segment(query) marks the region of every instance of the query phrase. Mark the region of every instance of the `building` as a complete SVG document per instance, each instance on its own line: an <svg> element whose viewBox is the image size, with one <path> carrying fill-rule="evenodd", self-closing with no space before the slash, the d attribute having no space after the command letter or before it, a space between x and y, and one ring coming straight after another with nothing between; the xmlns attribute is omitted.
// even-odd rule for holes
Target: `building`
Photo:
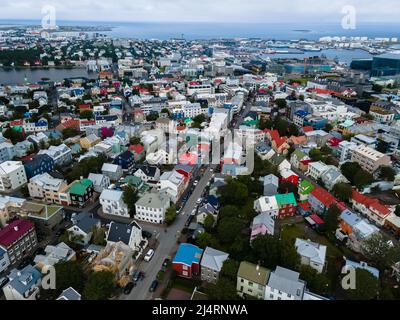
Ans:
<svg viewBox="0 0 400 320"><path fill-rule="evenodd" d="M102 174L106 176L112 181L116 181L120 180L123 175L123 171L121 166L114 164L104 163L102 167Z"/></svg>
<svg viewBox="0 0 400 320"><path fill-rule="evenodd" d="M57 300L68 301L79 301L81 300L81 296L76 290L71 287L63 291L61 294L57 299Z"/></svg>
<svg viewBox="0 0 400 320"><path fill-rule="evenodd" d="M100 203L102 206L103 213L110 215L114 215L116 216L129 218L130 216L129 210L123 199L123 191L104 189L100 196Z"/></svg>
<svg viewBox="0 0 400 320"><path fill-rule="evenodd" d="M127 171L130 172L133 168L135 164L135 160L134 155L131 151L127 150L119 155L114 159L113 164L115 164L121 167L123 171Z"/></svg>
<svg viewBox="0 0 400 320"><path fill-rule="evenodd" d="M61 166L69 164L72 162L72 151L69 147L64 144L62 144L58 146L50 146L48 150L40 150L38 154L46 154L51 157L54 161L54 165L58 165Z"/></svg>
<svg viewBox="0 0 400 320"><path fill-rule="evenodd" d="M16 161L7 161L0 164L0 191L8 192L13 191L21 187L27 183L27 179L24 167L22 162Z"/></svg>
<svg viewBox="0 0 400 320"><path fill-rule="evenodd" d="M306 289L306 284L303 280L299 280L300 274L291 270L284 268L278 266L275 271L271 272L265 291L265 300L303 300L304 293Z"/></svg>
<svg viewBox="0 0 400 320"><path fill-rule="evenodd" d="M184 192L187 184L186 182L185 176L181 174L176 171L170 171L162 174L159 181L157 185L159 192L167 195L173 203L177 203L180 198Z"/></svg>
<svg viewBox="0 0 400 320"><path fill-rule="evenodd" d="M137 201L135 205L136 209L136 213L135 218L138 220L156 224L163 224L165 219L165 215L167 210L170 206L170 199L166 195L158 193L147 193Z"/></svg>
<svg viewBox="0 0 400 320"><path fill-rule="evenodd" d="M47 173L42 173L44 174L37 175L30 179L28 186L29 193L32 198L40 199L45 201L47 203L54 203L61 204L65 203L60 199L60 193L66 193L68 188L67 183L62 179L57 179L53 177Z"/></svg>
<svg viewBox="0 0 400 320"><path fill-rule="evenodd" d="M326 259L327 247L323 245L309 241L297 238L295 244L296 249L301 258L301 264L304 265L309 266L314 269L319 273L322 273L325 267Z"/></svg>
<svg viewBox="0 0 400 320"><path fill-rule="evenodd" d="M338 151L340 164L351 160L353 150L358 147L357 143L344 140L345 141L340 142L338 146Z"/></svg>
<svg viewBox="0 0 400 320"><path fill-rule="evenodd" d="M54 161L49 155L45 154L39 154L35 156L30 158L30 160L24 162L25 171L27 176L28 180L35 176L53 171L55 163Z"/></svg>
<svg viewBox="0 0 400 320"><path fill-rule="evenodd" d="M157 184L160 179L161 173L159 168L155 166L142 165L140 166L139 166L137 171L133 174L137 177L141 178L145 183L152 184Z"/></svg>
<svg viewBox="0 0 400 320"><path fill-rule="evenodd" d="M308 200L311 206L312 211L320 215L325 215L326 213L332 205L337 205L340 209L344 205L338 201L333 195L324 189L320 187L315 187L310 193L308 197Z"/></svg>
<svg viewBox="0 0 400 320"><path fill-rule="evenodd" d="M279 207L275 196L271 196L269 197L262 197L255 201L254 204L254 210L257 212L261 213L265 213L274 218L277 218L279 215Z"/></svg>
<svg viewBox="0 0 400 320"><path fill-rule="evenodd" d="M94 192L94 188L93 183L91 180L87 179L81 179L83 180L73 182L69 187L68 193L69 193L72 207L73 206L79 207L81 208L85 207L88 202L92 200Z"/></svg>
<svg viewBox="0 0 400 320"><path fill-rule="evenodd" d="M250 241L251 241L255 240L258 236L269 235L274 235L275 233L275 221L271 215L265 212L260 214L254 218L251 227L251 234Z"/></svg>
<svg viewBox="0 0 400 320"><path fill-rule="evenodd" d="M64 218L64 211L63 207L54 205L48 205L41 203L37 203L26 201L22 206L19 215L24 218L27 218L35 223L36 228L37 232L47 233L54 231Z"/></svg>
<svg viewBox="0 0 400 320"><path fill-rule="evenodd" d="M34 251L37 245L37 239L36 234L35 227L33 223L27 220L15 220L8 225L0 231L0 246L7 252L11 265L12 265L20 261Z"/></svg>
<svg viewBox="0 0 400 320"><path fill-rule="evenodd" d="M378 56L374 56L372 60L371 73L371 77L377 77L394 76L400 74L400 55L395 53L386 53Z"/></svg>
<svg viewBox="0 0 400 320"><path fill-rule="evenodd" d="M270 275L270 270L260 266L244 261L240 265L237 276L237 294L243 297L246 296L250 296L260 300L264 299L266 286Z"/></svg>
<svg viewBox="0 0 400 320"><path fill-rule="evenodd" d="M279 183L279 178L272 174L266 176L261 180L263 181L264 191L263 195L266 196L273 196L277 194L278 193Z"/></svg>
<svg viewBox="0 0 400 320"><path fill-rule="evenodd" d="M278 206L279 211L278 214L279 218L282 218L290 216L294 216L296 213L297 202L293 193L289 193L287 194L280 194L275 196Z"/></svg>
<svg viewBox="0 0 400 320"><path fill-rule="evenodd" d="M29 265L21 270L13 269L8 276L10 281L3 288L3 292L6 300L36 300L40 291L41 280L42 276L41 272L31 265Z"/></svg>
<svg viewBox="0 0 400 320"><path fill-rule="evenodd" d="M0 274L7 270L10 265L10 261L8 256L7 251L0 247Z"/></svg>
<svg viewBox="0 0 400 320"><path fill-rule="evenodd" d="M347 183L349 182L344 176L339 169L333 166L329 166L329 169L324 172L321 176L321 179L325 187L326 187L330 192L336 184L341 183Z"/></svg>
<svg viewBox="0 0 400 320"><path fill-rule="evenodd" d="M7 142L4 142L0 143L0 162L10 161L11 160L16 156L16 152L15 147L13 144Z"/></svg>
<svg viewBox="0 0 400 320"><path fill-rule="evenodd" d="M374 173L379 167L384 166L391 166L391 160L389 156L382 153L369 147L365 146L359 146L353 150L352 155L351 162L357 162L362 168L370 173Z"/></svg>
<svg viewBox="0 0 400 320"><path fill-rule="evenodd" d="M200 275L200 262L203 254L203 250L196 246L188 243L184 243L180 245L178 250L172 262L172 266L177 275L186 278L191 278L195 275Z"/></svg>
<svg viewBox="0 0 400 320"><path fill-rule="evenodd" d="M98 174L90 173L88 177L88 179L92 181L94 186L94 191L98 193L100 193L105 189L106 189L110 186L111 182L109 177L105 175L101 174Z"/></svg>
<svg viewBox="0 0 400 320"><path fill-rule="evenodd" d="M90 215L85 213L80 213L77 217L73 219L74 225L68 229L69 235L70 240L74 239L78 243L85 246L89 244L91 240L93 233L94 228L101 228L101 220L94 218Z"/></svg>
<svg viewBox="0 0 400 320"><path fill-rule="evenodd" d="M116 244L121 242L127 246L133 251L141 251L141 244L143 240L142 233L142 228L134 221L130 224L124 224L113 222L110 223L109 229L107 233L107 237L106 242L107 240L108 245Z"/></svg>
<svg viewBox="0 0 400 320"><path fill-rule="evenodd" d="M321 178L322 174L328 170L329 168L329 166L320 161L318 162L314 162L310 163L309 162L307 175L314 179L316 181L318 181L319 178Z"/></svg>
<svg viewBox="0 0 400 320"><path fill-rule="evenodd" d="M100 137L99 137L94 134L90 134L90 135L80 139L80 145L82 148L87 150L93 147L102 141Z"/></svg>
<svg viewBox="0 0 400 320"><path fill-rule="evenodd" d="M229 254L212 248L211 247L207 247L204 252L200 263L201 271L201 277L202 281L204 281L215 284L217 282L224 263L229 257Z"/></svg>
<svg viewBox="0 0 400 320"><path fill-rule="evenodd" d="M34 258L34 262L37 268L41 270L46 266L53 266L59 263L65 262L72 261L76 259L76 252L63 242L61 242L55 246L51 245L46 246L44 255L38 255Z"/></svg>
<svg viewBox="0 0 400 320"><path fill-rule="evenodd" d="M299 185L298 192L300 199L301 202L309 200L308 199L308 197L311 192L315 187L309 180L303 179Z"/></svg>

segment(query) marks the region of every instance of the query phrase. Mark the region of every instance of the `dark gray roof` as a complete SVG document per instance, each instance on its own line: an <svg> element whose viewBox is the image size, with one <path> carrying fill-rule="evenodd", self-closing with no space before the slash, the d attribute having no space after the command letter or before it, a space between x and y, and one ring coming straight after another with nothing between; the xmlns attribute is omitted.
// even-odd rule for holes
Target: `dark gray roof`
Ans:
<svg viewBox="0 0 400 320"><path fill-rule="evenodd" d="M71 287L62 292L60 296L57 300L61 300L76 301L81 300L81 296L76 290Z"/></svg>
<svg viewBox="0 0 400 320"><path fill-rule="evenodd" d="M155 166L142 165L138 167L138 171L139 169L142 170L146 175L146 176L150 177L154 177L156 174L158 168Z"/></svg>
<svg viewBox="0 0 400 320"><path fill-rule="evenodd" d="M127 245L129 245L130 238L132 231L133 227L135 227L141 230L141 228L136 222L132 222L130 225L126 224L122 224L114 222L111 222L111 223L108 234L107 241L116 243L118 242L122 242L126 244Z"/></svg>
<svg viewBox="0 0 400 320"><path fill-rule="evenodd" d="M87 233L91 232L93 226L98 224L101 221L98 219L93 218L89 215L84 213L82 214L78 215L77 220L78 221L77 226L78 227L82 230Z"/></svg>

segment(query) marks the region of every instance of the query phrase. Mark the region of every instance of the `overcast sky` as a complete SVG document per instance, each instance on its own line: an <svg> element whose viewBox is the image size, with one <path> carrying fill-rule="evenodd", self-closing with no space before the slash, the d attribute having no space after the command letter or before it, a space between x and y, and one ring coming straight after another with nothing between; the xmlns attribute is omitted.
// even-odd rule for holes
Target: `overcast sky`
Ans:
<svg viewBox="0 0 400 320"><path fill-rule="evenodd" d="M400 0L354 0L350 1L342 0L257 0L116 0L110 1L104 0L0 0L0 19L34 19L40 21L42 16L41 10L44 5L52 5L57 9L57 20L108 21L127 21L131 22L140 21L201 22L281 22L285 23L296 22L310 22L314 23L339 21L343 18L342 8L347 5L353 5L357 11L357 21L362 22L398 22L400 15Z"/></svg>

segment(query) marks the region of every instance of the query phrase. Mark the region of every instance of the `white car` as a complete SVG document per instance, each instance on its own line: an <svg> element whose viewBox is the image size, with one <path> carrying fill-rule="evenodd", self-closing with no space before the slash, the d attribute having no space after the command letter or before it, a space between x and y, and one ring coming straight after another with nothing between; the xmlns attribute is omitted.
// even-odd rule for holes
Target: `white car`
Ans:
<svg viewBox="0 0 400 320"><path fill-rule="evenodd" d="M153 257L155 253L156 252L152 249L150 249L147 253L145 257L144 256L144 261L148 262L151 261L151 260Z"/></svg>
<svg viewBox="0 0 400 320"><path fill-rule="evenodd" d="M193 185L196 186L198 185L199 181L196 180Z"/></svg>
<svg viewBox="0 0 400 320"><path fill-rule="evenodd" d="M201 198L197 200L196 204L200 205L202 203L203 199Z"/></svg>

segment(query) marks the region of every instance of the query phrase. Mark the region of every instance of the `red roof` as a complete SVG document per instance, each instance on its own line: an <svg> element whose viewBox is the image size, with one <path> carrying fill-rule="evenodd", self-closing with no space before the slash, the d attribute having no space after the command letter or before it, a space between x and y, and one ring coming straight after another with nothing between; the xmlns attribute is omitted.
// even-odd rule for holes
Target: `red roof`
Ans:
<svg viewBox="0 0 400 320"><path fill-rule="evenodd" d="M305 202L303 203L299 203L298 206L304 210L306 211L310 211L311 210L311 206L309 202Z"/></svg>
<svg viewBox="0 0 400 320"><path fill-rule="evenodd" d="M311 126L305 126L304 125L303 130L305 133L309 132L314 131L314 128Z"/></svg>
<svg viewBox="0 0 400 320"><path fill-rule="evenodd" d="M10 124L11 127L16 126L23 126L24 122L24 120L14 120L16 121L12 121Z"/></svg>
<svg viewBox="0 0 400 320"><path fill-rule="evenodd" d="M318 187L316 187L316 188L312 190L310 194L312 195L320 201L324 206L328 208L332 206L333 205L338 205L339 203L337 199L331 194L326 190L322 188Z"/></svg>
<svg viewBox="0 0 400 320"><path fill-rule="evenodd" d="M320 225L324 224L324 222L318 215L314 214L309 217L318 225Z"/></svg>
<svg viewBox="0 0 400 320"><path fill-rule="evenodd" d="M0 231L0 245L5 246L3 247L7 248L20 238L32 228L34 228L34 224L31 222L27 220L16 220L11 223Z"/></svg>
<svg viewBox="0 0 400 320"><path fill-rule="evenodd" d="M140 154L144 151L144 147L140 144L136 144L138 145L131 145L129 149L130 151L134 151L135 153Z"/></svg>
<svg viewBox="0 0 400 320"><path fill-rule="evenodd" d="M79 107L80 110L87 110L92 109L91 105L89 104L81 104Z"/></svg>
<svg viewBox="0 0 400 320"><path fill-rule="evenodd" d="M329 144L333 147L334 147L338 146L341 141L342 143L342 140L334 137L328 141Z"/></svg>
<svg viewBox="0 0 400 320"><path fill-rule="evenodd" d="M278 130L275 130L265 129L264 132L270 135L272 142L273 140L276 144L276 145L278 148L286 142L288 138L286 137L280 137Z"/></svg>
<svg viewBox="0 0 400 320"><path fill-rule="evenodd" d="M333 90L326 89L322 89L317 88L313 89L310 89L306 91L313 92L315 92L319 94L327 94L331 95L333 94L337 94L339 95L340 93Z"/></svg>
<svg viewBox="0 0 400 320"><path fill-rule="evenodd" d="M358 192L357 190L353 189L352 198L355 202L362 204L366 207L370 209L372 208L374 212L381 216L386 216L390 214L391 212L388 206L386 206L380 203L378 199L370 198Z"/></svg>

